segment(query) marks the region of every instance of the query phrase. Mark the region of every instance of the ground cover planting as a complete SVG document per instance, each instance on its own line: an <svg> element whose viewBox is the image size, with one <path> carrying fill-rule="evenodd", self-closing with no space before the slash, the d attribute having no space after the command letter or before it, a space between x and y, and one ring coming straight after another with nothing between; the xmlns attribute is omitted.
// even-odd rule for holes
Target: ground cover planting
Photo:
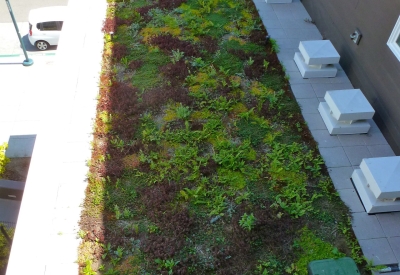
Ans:
<svg viewBox="0 0 400 275"><path fill-rule="evenodd" d="M81 221L79 259L82 274L307 274L307 263L312 260L350 256L364 269L360 248L351 229L349 212L336 193L314 141L301 115L299 107L291 92L285 72L276 55L279 50L275 40L266 38L267 33L251 0L132 0L110 2L103 28L105 40L92 158L89 162L88 186Z"/></svg>

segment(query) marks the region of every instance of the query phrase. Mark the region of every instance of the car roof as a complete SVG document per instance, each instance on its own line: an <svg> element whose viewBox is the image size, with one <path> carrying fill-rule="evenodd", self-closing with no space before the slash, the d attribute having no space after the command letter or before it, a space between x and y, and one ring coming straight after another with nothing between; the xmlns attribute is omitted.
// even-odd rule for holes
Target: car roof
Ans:
<svg viewBox="0 0 400 275"><path fill-rule="evenodd" d="M65 19L67 11L67 7L65 6L54 6L50 7L46 7L34 9L30 10L29 14L28 19L30 23L44 22L53 21L62 21Z"/></svg>

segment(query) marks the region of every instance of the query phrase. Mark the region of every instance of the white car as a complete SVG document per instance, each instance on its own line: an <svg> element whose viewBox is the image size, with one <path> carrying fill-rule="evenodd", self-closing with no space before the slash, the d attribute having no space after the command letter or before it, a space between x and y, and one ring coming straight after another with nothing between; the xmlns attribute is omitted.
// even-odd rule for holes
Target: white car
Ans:
<svg viewBox="0 0 400 275"><path fill-rule="evenodd" d="M58 45L58 43L64 21L66 16L67 10L67 6L54 6L52 7L47 7L30 10L28 18L29 22L29 33L28 37L31 44L41 51L47 50L49 46Z"/></svg>

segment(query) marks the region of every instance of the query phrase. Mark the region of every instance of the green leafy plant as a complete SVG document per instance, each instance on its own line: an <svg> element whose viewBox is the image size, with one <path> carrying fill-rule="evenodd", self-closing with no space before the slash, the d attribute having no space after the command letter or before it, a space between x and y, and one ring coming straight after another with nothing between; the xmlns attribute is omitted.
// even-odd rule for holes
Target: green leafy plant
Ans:
<svg viewBox="0 0 400 275"><path fill-rule="evenodd" d="M181 261L175 261L172 259L165 260L157 259L155 261L159 266L158 270L167 269L169 275L173 274L173 268Z"/></svg>
<svg viewBox="0 0 400 275"><path fill-rule="evenodd" d="M0 178L5 171L5 167L10 160L5 154L6 149L8 148L8 144L4 142L4 143L0 145Z"/></svg>
<svg viewBox="0 0 400 275"><path fill-rule="evenodd" d="M191 113L190 108L186 106L179 105L176 109L176 116L180 119L186 120L190 117Z"/></svg>
<svg viewBox="0 0 400 275"><path fill-rule="evenodd" d="M240 226L245 229L249 231L251 231L254 227L256 220L252 212L249 216L247 213L244 213L239 221Z"/></svg>
<svg viewBox="0 0 400 275"><path fill-rule="evenodd" d="M85 264L85 266L82 271L84 275L96 275L96 273L92 268L92 261L88 260L87 260Z"/></svg>
<svg viewBox="0 0 400 275"><path fill-rule="evenodd" d="M272 49L272 51L276 53L279 53L280 49L278 44L276 40L271 38L269 39Z"/></svg>
<svg viewBox="0 0 400 275"><path fill-rule="evenodd" d="M176 50L172 50L171 60L173 64L174 64L180 60L184 57L184 52L182 52L178 49Z"/></svg>

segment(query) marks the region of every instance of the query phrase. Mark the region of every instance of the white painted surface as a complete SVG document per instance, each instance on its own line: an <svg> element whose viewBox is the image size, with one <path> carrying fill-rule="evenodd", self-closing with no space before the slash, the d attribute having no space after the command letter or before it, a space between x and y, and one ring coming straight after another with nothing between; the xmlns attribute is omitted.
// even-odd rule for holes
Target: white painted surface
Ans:
<svg viewBox="0 0 400 275"><path fill-rule="evenodd" d="M351 177L363 204L365 209L368 214L380 213L389 212L400 211L400 201L382 201L377 199L374 195L370 188L368 188L368 184L366 179L361 169L355 169Z"/></svg>
<svg viewBox="0 0 400 275"><path fill-rule="evenodd" d="M331 110L334 118L339 121L346 121L361 120L372 119L375 112L373 108L368 101L360 89L350 89L346 90L327 91L324 98Z"/></svg>
<svg viewBox="0 0 400 275"><path fill-rule="evenodd" d="M35 64L27 68L15 67L19 74L20 82L16 80L9 67L2 73L12 80L2 81L3 88L21 94L19 106L24 104L29 111L15 115L9 123L11 125L9 134L37 134L13 243L6 275L36 274L45 275L78 275L77 255L79 242L77 238L78 222L80 218L80 212L86 186L86 176L88 169L85 162L91 157L92 121L96 113L99 74L101 69L101 54L103 47L103 36L101 28L106 12L106 0L70 0L68 4L69 14L64 24L55 63L49 67L39 63L41 58L34 58ZM37 81L46 75L46 82ZM28 77L21 77L21 72L26 73ZM21 91L29 88L29 92Z"/></svg>
<svg viewBox="0 0 400 275"><path fill-rule="evenodd" d="M319 105L318 110L326 126L328 131L331 135L348 134L358 134L367 133L370 128L370 124L366 120L353 121L353 123L342 122L337 120L332 116L330 108L326 102L321 102Z"/></svg>
<svg viewBox="0 0 400 275"><path fill-rule="evenodd" d="M315 66L311 65L311 66L306 64L304 59L301 53L300 52L296 52L294 58L294 60L303 78L314 78L331 77L335 77L337 73L337 69L334 65L330 65L323 67Z"/></svg>
<svg viewBox="0 0 400 275"><path fill-rule="evenodd" d="M314 40L312 41L301 41L299 45L299 49L304 58L307 65L318 65L331 64L335 64L339 63L340 56L332 44L329 40Z"/></svg>
<svg viewBox="0 0 400 275"><path fill-rule="evenodd" d="M380 200L389 199L400 198L400 156L394 156L392 157L370 158L363 159L360 165L360 169L361 169L368 183L371 190L376 198Z"/></svg>

